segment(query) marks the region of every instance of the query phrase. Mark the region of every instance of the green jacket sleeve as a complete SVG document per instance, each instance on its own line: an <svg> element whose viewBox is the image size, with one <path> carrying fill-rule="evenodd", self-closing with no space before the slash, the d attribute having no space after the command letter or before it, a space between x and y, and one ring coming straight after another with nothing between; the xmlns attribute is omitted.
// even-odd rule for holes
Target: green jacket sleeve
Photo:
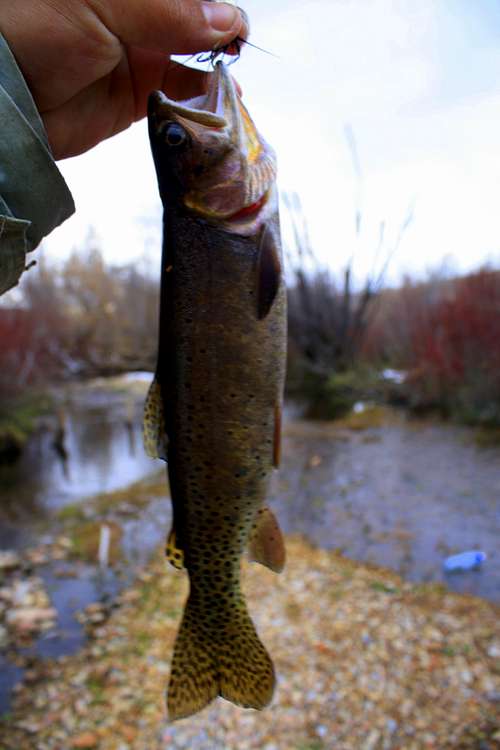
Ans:
<svg viewBox="0 0 500 750"><path fill-rule="evenodd" d="M46 235L73 213L75 209L71 194L52 157L44 127L27 85L7 44L0 34L0 267L0 294L16 285L26 265L26 253L34 249Z"/></svg>

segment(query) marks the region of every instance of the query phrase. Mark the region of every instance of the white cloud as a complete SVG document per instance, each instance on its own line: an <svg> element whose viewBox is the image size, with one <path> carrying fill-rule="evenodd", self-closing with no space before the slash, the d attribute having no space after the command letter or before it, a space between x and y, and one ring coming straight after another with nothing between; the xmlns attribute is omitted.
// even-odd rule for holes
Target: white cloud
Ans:
<svg viewBox="0 0 500 750"><path fill-rule="evenodd" d="M497 205L500 183L500 99L495 90L500 71L500 47L484 10L459 0L452 7L437 0L352 0L274 1L250 0L244 4L252 22L252 41L278 55L277 59L248 47L233 70L243 86L245 99L255 121L278 152L281 188L300 193L314 245L320 257L337 268L344 264L355 246L354 213L359 208L363 213L363 232L355 252L359 273L371 266L380 221L386 221L389 248L411 202L416 196L415 218L392 265L394 275L403 269L420 270L451 252L460 268L472 267L498 249L500 233ZM61 255L84 238L88 224L95 225L107 256L114 262L127 261L142 255L146 234L159 246L159 233L145 232L141 217L156 215L159 203L145 125L137 126L79 158L60 165L76 197L78 214L46 240L49 251ZM356 180L345 136L345 123L350 123L355 135L363 179Z"/></svg>

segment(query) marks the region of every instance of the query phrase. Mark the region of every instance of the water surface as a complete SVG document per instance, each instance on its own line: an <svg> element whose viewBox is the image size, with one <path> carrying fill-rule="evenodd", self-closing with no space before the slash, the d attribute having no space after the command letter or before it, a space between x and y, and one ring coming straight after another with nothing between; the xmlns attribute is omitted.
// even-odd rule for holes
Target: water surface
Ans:
<svg viewBox="0 0 500 750"><path fill-rule="evenodd" d="M273 477L270 499L285 533L301 533L321 547L342 550L347 557L391 567L412 581L441 581L453 590L500 601L500 450L476 448L470 431L431 422L413 422L394 414L386 423L358 432L327 423L316 423L301 419L289 408L284 432L283 465ZM158 472L164 465L145 456L142 446L141 425L145 389L119 391L89 386L74 388L65 399L65 458L54 447L54 430L41 430L15 467L0 467L0 548L21 550L50 540L62 530L56 513L66 506L79 504L92 514L91 496L121 488ZM74 614L92 602L112 603L118 592L129 584L165 536L171 519L166 480L164 492L138 513L122 513L118 518L122 531L122 559L112 568L102 571L97 564L54 561L37 569L58 612L57 626L36 640L31 649L21 649L17 655L44 658L73 653L82 645L86 634ZM448 554L474 548L482 549L489 556L481 570L452 575L443 574L442 563ZM0 711L8 707L11 688L23 673L10 659L0 659Z"/></svg>

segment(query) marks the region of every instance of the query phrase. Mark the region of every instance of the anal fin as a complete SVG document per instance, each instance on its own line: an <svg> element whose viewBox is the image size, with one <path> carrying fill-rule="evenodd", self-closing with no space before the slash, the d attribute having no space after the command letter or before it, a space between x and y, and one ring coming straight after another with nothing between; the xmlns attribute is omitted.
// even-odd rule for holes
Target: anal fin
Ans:
<svg viewBox="0 0 500 750"><path fill-rule="evenodd" d="M166 556L171 565L177 569L182 570L184 567L184 554L182 549L177 545L175 529L172 527L167 540L165 551Z"/></svg>
<svg viewBox="0 0 500 750"><path fill-rule="evenodd" d="M248 555L250 560L257 562L267 567L274 572L279 573L283 570L286 556L284 539L276 517L269 507L265 506L258 511L255 523L249 539L248 548Z"/></svg>

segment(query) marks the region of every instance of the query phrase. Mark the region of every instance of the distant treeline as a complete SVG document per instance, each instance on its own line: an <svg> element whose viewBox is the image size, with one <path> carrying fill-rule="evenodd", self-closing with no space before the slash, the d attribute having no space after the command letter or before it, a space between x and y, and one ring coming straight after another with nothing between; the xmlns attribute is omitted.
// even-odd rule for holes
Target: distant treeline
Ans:
<svg viewBox="0 0 500 750"><path fill-rule="evenodd" d="M402 369L407 373L404 388L410 405L416 408L433 408L466 422L500 426L500 271L485 267L476 272L461 277L445 278L435 275L423 282L414 282L409 279L398 289L383 291L363 344L362 357L367 362Z"/></svg>
<svg viewBox="0 0 500 750"><path fill-rule="evenodd" d="M437 274L418 282L406 279L399 289L382 289L380 281L367 280L361 290L353 290L349 268L339 279L328 270L300 263L292 271L289 286L289 391L309 401L311 413L320 416L337 416L361 398L396 400L416 410L433 409L472 423L500 425L500 272L487 267L463 277L451 278ZM133 266L107 266L98 248L73 255L60 267L44 262L24 276L16 306L0 306L0 402L33 384L38 385L58 379L113 374L134 369L154 369L156 355L159 284L158 277L150 277ZM388 386L379 375L387 368L404 371L401 384Z"/></svg>
<svg viewBox="0 0 500 750"><path fill-rule="evenodd" d="M485 267L474 273L454 278L432 273L427 280L417 282L407 278L398 289L379 288L368 280L361 291L353 292L349 283L349 272L339 282L327 271L319 269L307 274L298 268L289 294L290 384L297 393L303 392L310 403L310 412L316 416L336 416L352 406L355 401L363 398L396 401L416 411L432 410L468 423L500 426L500 271ZM387 381L380 375L389 368L400 371L399 383Z"/></svg>
<svg viewBox="0 0 500 750"><path fill-rule="evenodd" d="M159 283L131 266L107 266L99 249L91 249L85 253L73 253L61 268L44 261L24 275L19 291L20 299L16 306L0 307L0 393L16 392L30 385L71 377L87 377L117 373L134 369L153 369L156 355Z"/></svg>

